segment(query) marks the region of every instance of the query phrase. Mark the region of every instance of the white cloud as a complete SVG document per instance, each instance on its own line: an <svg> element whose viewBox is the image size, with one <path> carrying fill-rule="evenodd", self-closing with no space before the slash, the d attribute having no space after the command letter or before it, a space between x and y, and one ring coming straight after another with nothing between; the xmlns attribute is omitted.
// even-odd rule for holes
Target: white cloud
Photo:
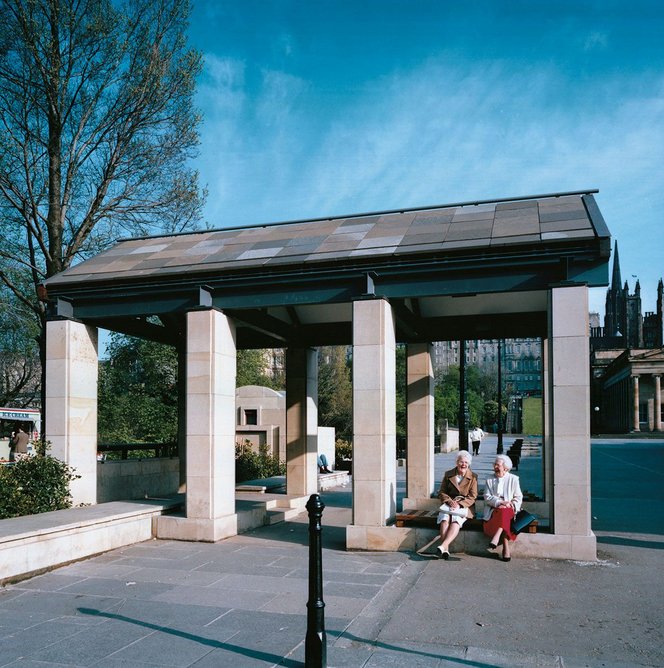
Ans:
<svg viewBox="0 0 664 668"><path fill-rule="evenodd" d="M320 104L326 98L312 84L283 72L264 70L257 95L247 98L243 65L229 61L214 62L211 73L219 88L206 92L206 104L218 104L207 117L203 179L209 182L211 194L209 210L213 225L252 223L451 202L599 187L598 201L613 234L619 241L624 274L632 273L639 262L645 309L659 277L664 273L659 214L664 208L661 166L664 161L664 78L615 79L580 86L552 68L514 70L501 62L471 66L432 60L417 70L379 79L327 106ZM659 240L643 248L644 237Z"/></svg>
<svg viewBox="0 0 664 668"><path fill-rule="evenodd" d="M584 51L593 51L598 49L603 50L607 48L609 40L608 33L597 31L592 31L586 38L584 44Z"/></svg>

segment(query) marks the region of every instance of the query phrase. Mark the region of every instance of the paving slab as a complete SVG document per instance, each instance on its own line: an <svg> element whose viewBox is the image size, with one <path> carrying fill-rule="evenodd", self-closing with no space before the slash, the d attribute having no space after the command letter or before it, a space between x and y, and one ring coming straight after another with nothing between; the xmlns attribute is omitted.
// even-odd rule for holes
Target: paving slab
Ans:
<svg viewBox="0 0 664 668"><path fill-rule="evenodd" d="M627 532L620 523L598 533L599 562L578 562L517 558L506 564L489 555L454 554L455 560L424 559L413 553L351 553L344 551L344 527L350 520L349 491L341 488L323 493L323 572L328 665L351 668L388 667L556 666L562 668L617 668L664 665L664 590L661 574L663 534ZM308 521L305 514L282 524L262 528L211 545L152 540L126 547L0 589L0 666L17 668L84 667L106 668L288 666L304 666L308 587ZM453 455L436 458L436 470L442 475ZM488 472L491 454L476 459Z"/></svg>

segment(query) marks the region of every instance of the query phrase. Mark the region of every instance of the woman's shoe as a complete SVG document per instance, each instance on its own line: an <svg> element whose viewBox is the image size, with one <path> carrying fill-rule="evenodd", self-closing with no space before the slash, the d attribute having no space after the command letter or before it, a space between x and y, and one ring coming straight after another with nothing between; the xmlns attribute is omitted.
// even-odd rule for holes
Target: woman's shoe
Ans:
<svg viewBox="0 0 664 668"><path fill-rule="evenodd" d="M492 551L496 549L498 546L498 545L492 542L490 542L487 548L488 551Z"/></svg>
<svg viewBox="0 0 664 668"><path fill-rule="evenodd" d="M440 546L438 546L437 550L438 549L440 554L440 558L447 560L449 559L449 551L445 549L444 549Z"/></svg>
<svg viewBox="0 0 664 668"><path fill-rule="evenodd" d="M502 556L501 559L504 562L509 562L511 561L511 557L509 556Z"/></svg>

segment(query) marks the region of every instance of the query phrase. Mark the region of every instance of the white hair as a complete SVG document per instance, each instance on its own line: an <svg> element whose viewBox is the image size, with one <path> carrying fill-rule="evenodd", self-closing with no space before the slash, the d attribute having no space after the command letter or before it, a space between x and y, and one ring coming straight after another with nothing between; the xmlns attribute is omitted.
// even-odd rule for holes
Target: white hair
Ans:
<svg viewBox="0 0 664 668"><path fill-rule="evenodd" d="M468 451L462 450L457 454L457 456L455 462L455 463L459 461L459 459L465 459L467 462L469 467L471 466L472 460L472 456Z"/></svg>
<svg viewBox="0 0 664 668"><path fill-rule="evenodd" d="M506 470L509 471L512 469L513 465L512 461L508 455L501 454L496 455L494 463L499 461L503 462L503 464Z"/></svg>

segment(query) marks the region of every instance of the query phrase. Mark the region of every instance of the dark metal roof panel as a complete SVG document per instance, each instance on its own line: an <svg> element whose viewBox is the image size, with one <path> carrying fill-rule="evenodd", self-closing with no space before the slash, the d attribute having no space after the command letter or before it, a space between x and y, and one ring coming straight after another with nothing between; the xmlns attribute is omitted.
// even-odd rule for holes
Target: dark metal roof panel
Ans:
<svg viewBox="0 0 664 668"><path fill-rule="evenodd" d="M325 219L136 239L122 240L111 249L48 280L46 286L55 288L120 279L126 281L167 278L194 273L220 273L270 268L286 269L289 264L314 268L324 262L391 257L402 259L424 253L452 253L460 251L493 249L530 244L593 240L609 235L590 190L576 193L441 206L425 209L385 212L333 219Z"/></svg>

